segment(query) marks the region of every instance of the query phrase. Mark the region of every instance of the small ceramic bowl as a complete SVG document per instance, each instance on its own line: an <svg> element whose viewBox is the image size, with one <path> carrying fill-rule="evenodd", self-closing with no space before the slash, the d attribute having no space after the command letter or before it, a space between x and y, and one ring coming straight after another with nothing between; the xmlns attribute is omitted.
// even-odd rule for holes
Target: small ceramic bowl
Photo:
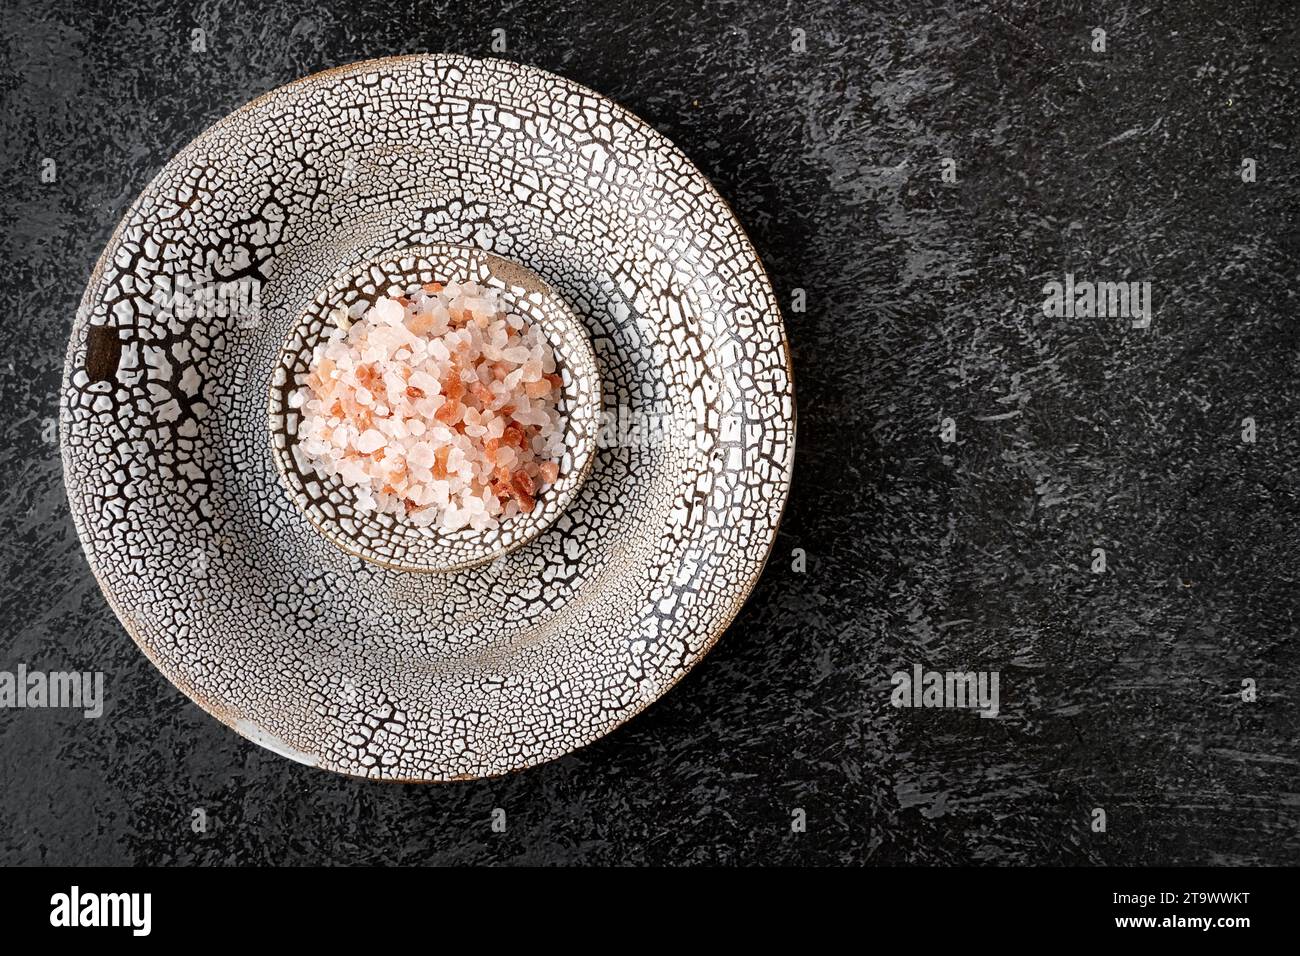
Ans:
<svg viewBox="0 0 1300 956"><path fill-rule="evenodd" d="M283 485L295 505L327 539L349 553L387 567L411 571L455 571L489 562L532 541L561 515L589 473L595 451L601 404L600 380L589 337L580 319L540 277L520 264L471 246L440 244L413 248L356 265L335 276L316 296L289 333L272 376L268 412L273 457ZM380 296L412 293L427 282L470 282L500 290L510 307L545 335L552 347L563 386L559 408L566 424L559 480L539 495L534 511L504 520L494 529L479 532L467 527L454 531L412 525L390 514L356 511L354 492L337 477L321 478L295 450L301 413L289 404L289 396L305 383L314 350L335 326L331 315L337 307L352 308L359 300L369 307Z"/></svg>

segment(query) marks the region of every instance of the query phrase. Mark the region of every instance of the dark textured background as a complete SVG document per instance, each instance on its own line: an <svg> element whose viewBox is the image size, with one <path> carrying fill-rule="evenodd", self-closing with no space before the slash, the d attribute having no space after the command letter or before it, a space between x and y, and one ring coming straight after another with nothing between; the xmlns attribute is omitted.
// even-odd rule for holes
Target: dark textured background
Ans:
<svg viewBox="0 0 1300 956"><path fill-rule="evenodd" d="M1297 655L1297 256L1300 252L1300 21L1292 5L1041 5L640 3L254 4L120 0L109 14L56 2L7 4L0 19L3 287L0 333L0 593L5 621L0 668L103 669L108 712L97 722L62 711L0 711L0 863L586 862L603 863L1300 863ZM669 136L708 173L751 233L783 302L805 288L807 312L786 312L800 401L796 487L770 565L747 607L716 650L662 701L599 744L508 779L433 787L368 784L301 767L258 749L202 713L154 671L118 625L90 576L68 516L51 424L71 316L95 260L130 201L169 157L212 122L261 92L325 67L399 51L489 52L493 27L507 30L508 57L572 77L621 102ZM890 708L889 673L910 665L1001 670L1002 717ZM1042 284L1069 271L1087 279L1150 279L1157 315L1145 332L1117 319L1044 319ZM958 159L959 183L940 182L941 158ZM942 415L957 420L959 442L939 442ZM1107 548L1109 573L1089 573L1095 546ZM207 808L209 833L190 832L193 807ZM41 158L57 159L58 182L40 183ZM490 833L490 810L507 809L508 832ZM207 53L189 51L193 27L207 29ZM1259 682L1257 703L1239 700L1243 677ZM1106 54L1088 49L1096 26L1109 31ZM791 833L792 808L807 809L808 832ZM1240 441L1244 416L1258 421L1258 443ZM1089 829L1092 807L1108 811L1107 833ZM1238 176L1245 156L1259 161L1256 184ZM807 53L791 52L791 29L807 30ZM807 573L792 570L793 548L808 552Z"/></svg>

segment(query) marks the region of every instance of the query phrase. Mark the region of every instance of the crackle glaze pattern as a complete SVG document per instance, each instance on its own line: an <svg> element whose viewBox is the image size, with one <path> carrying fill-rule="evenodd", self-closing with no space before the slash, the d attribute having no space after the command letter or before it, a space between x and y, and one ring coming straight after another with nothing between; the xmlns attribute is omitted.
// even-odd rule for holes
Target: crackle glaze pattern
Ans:
<svg viewBox="0 0 1300 956"><path fill-rule="evenodd" d="M588 336L580 320L542 279L523 266L473 247L442 244L417 247L350 268L325 285L291 330L272 377L268 408L274 459L292 500L322 532L346 550L383 565L411 571L444 571L468 568L494 559L534 539L564 511L589 472L597 441L601 404L599 375ZM559 407L565 418L565 446L558 481L539 496L533 513L517 516L486 533L467 528L449 532L431 527L417 528L382 512L358 513L352 506L353 494L338 477L322 479L294 449L301 414L290 406L289 396L305 383L314 349L334 327L331 310L364 302L368 308L382 294L401 294L432 281L472 282L500 291L507 306L548 337L563 382Z"/></svg>
<svg viewBox="0 0 1300 956"><path fill-rule="evenodd" d="M576 84L515 63L420 55L363 63L308 78L265 95L212 127L168 164L129 211L94 272L72 333L63 383L62 448L69 499L89 561L112 605L143 650L180 689L240 733L286 756L336 771L384 779L443 780L502 773L557 757L606 733L658 697L706 653L749 593L766 557L787 495L793 450L792 386L781 319L761 264L726 205L684 156L634 116ZM289 498L275 471L267 419L267 391L289 329L333 275L387 252L437 242L479 245L536 270L588 323L607 409L621 408L620 422L658 414L689 423L694 441L650 442L634 427L598 450L590 475L560 519L531 543L477 569L434 575L397 571L351 557L324 539ZM181 318L154 307L151 293L158 276L212 283L255 277L261 282L259 320Z"/></svg>

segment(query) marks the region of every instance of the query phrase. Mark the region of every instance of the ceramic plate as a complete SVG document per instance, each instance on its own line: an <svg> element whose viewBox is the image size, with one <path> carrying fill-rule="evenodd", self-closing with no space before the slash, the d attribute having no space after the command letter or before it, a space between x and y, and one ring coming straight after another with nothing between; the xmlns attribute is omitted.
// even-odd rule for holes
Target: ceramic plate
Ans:
<svg viewBox="0 0 1300 956"><path fill-rule="evenodd" d="M552 759L600 737L661 696L711 648L751 590L767 557L788 492L794 443L792 384L780 314L761 263L727 206L687 158L635 116L575 83L517 64L452 56L412 56L360 63L306 78L261 97L216 124L169 162L127 213L95 268L73 328L62 387L62 456L72 513L92 569L127 630L161 671L194 701L245 736L290 758L343 773L393 780L450 780L498 774ZM531 268L570 306L589 331L605 407L590 473L557 521L529 543L483 566L442 573L414 573L364 561L327 540L291 499L276 470L266 399L289 331L333 278L368 260L439 242L475 246Z"/></svg>

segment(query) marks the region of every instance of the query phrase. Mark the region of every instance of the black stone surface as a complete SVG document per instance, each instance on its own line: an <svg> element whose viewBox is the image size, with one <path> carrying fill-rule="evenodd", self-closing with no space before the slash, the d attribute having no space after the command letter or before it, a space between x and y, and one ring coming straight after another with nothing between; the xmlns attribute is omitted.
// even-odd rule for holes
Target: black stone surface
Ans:
<svg viewBox="0 0 1300 956"><path fill-rule="evenodd" d="M1297 634L1298 347L1300 21L1290 3L1161 5L837 3L284 4L123 0L101 8L21 0L0 15L3 290L0 330L0 595L5 623L0 668L100 669L108 679L105 717L86 721L67 711L0 710L0 863L1300 863ZM54 426L62 361L73 312L95 259L132 199L167 159L209 124L258 94L313 71L372 56L428 50L490 55L493 29L505 29L508 57L569 76L623 103L673 139L711 177L752 235L784 304L805 289L806 311L786 310L799 394L799 448L793 497L771 562L750 602L716 650L661 702L601 742L551 764L500 780L432 787L371 784L303 768L255 747L201 712L159 675L124 634L90 576L66 510ZM1001 716L890 707L890 673L912 665L1000 672ZM1148 330L1116 318L1045 318L1043 285L1068 273L1087 280L1150 280L1156 313ZM490 831L492 808L507 810L507 832ZM1093 548L1107 550L1107 573L1092 574ZM941 181L942 159L957 160L958 182ZM941 441L940 418L952 417L958 441ZM807 833L791 832L793 809L807 811ZM1242 158L1257 160L1257 181L1242 182ZM192 29L206 30L206 53L191 52ZM1093 28L1107 31L1106 52L1091 50ZM57 181L41 182L44 158L57 162ZM207 812L207 833L192 831L195 807ZM1257 442L1241 440L1245 417L1256 420ZM1257 681L1258 700L1241 700L1244 679ZM1106 832L1092 830L1094 807L1106 810Z"/></svg>

